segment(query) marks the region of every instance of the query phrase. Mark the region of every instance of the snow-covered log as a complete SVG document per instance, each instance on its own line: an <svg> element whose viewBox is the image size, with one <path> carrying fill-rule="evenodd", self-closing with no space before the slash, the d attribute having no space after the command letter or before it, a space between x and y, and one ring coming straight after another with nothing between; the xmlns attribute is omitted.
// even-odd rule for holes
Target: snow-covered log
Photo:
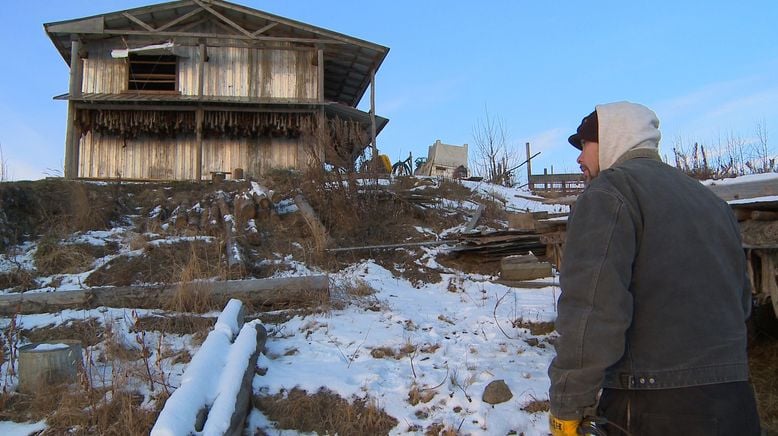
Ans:
<svg viewBox="0 0 778 436"><path fill-rule="evenodd" d="M48 313L69 309L84 309L102 307L165 308L174 297L178 283L158 286L105 287L74 291L25 293L5 295L0 295L0 316L10 316L14 314ZM326 275L209 282L192 282L196 285L208 287L208 296L216 301L228 298L240 298L245 302L267 307L287 307L306 306L325 302L329 296L329 280Z"/></svg>
<svg viewBox="0 0 778 436"><path fill-rule="evenodd" d="M237 436L242 434L246 418L250 409L250 401L252 390L252 382L258 357L264 346L267 336L265 328L257 320L243 326L238 337L230 348L226 364L219 378L218 386L219 392L208 414L203 430L204 435L212 436L232 435Z"/></svg>
<svg viewBox="0 0 778 436"><path fill-rule="evenodd" d="M219 390L219 377L215 376L224 368L233 339L243 324L243 304L238 300L233 299L229 301L217 320L216 324L190 362L182 378L181 384L166 402L150 434L154 436L165 436L186 435L202 431L203 419L208 408L215 400Z"/></svg>

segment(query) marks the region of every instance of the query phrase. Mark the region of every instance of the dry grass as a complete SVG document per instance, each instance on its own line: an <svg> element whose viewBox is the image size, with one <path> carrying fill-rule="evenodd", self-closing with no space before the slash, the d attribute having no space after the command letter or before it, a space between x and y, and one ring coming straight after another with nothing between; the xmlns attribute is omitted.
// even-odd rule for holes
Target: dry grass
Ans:
<svg viewBox="0 0 778 436"><path fill-rule="evenodd" d="M204 331L209 331L215 323L215 318L211 318L199 316L181 315L172 315L170 316L155 316L141 317L136 320L134 327L139 330L146 331L155 331L182 335L193 334Z"/></svg>
<svg viewBox="0 0 778 436"><path fill-rule="evenodd" d="M386 434L397 425L398 421L381 410L373 400L367 399L356 399L351 403L330 391L323 389L310 396L306 391L295 388L286 395L282 394L271 396L254 397L254 406L271 420L276 422L276 428L295 430L303 432L315 432L319 434L338 434L342 436L352 435L357 436Z"/></svg>
<svg viewBox="0 0 778 436"><path fill-rule="evenodd" d="M32 342L48 342L65 339L80 340L82 347L92 346L101 342L105 337L105 332L100 322L94 319L86 319L84 320L72 320L63 324L51 327L45 327L28 330L21 330L19 335Z"/></svg>
<svg viewBox="0 0 778 436"><path fill-rule="evenodd" d="M535 398L522 406L520 409L529 413L533 413L548 412L550 409L550 404L548 400L539 400Z"/></svg>
<svg viewBox="0 0 778 436"><path fill-rule="evenodd" d="M28 290L38 288L34 273L28 270L20 268L14 270L9 272L0 273L0 289L7 289L13 292L23 292Z"/></svg>
<svg viewBox="0 0 778 436"><path fill-rule="evenodd" d="M87 271L90 269L96 258L95 256L97 247L85 244L66 244L60 243L58 238L53 235L48 235L39 241L34 257L35 267L40 274L46 276L57 274L75 274Z"/></svg>
<svg viewBox="0 0 778 436"><path fill-rule="evenodd" d="M89 275L85 282L89 286L127 286L137 283L178 283L185 274L192 279L206 279L216 277L222 277L224 270L221 260L221 252L218 244L197 240L170 244L148 245L147 249L143 256L117 257Z"/></svg>
<svg viewBox="0 0 778 436"><path fill-rule="evenodd" d="M759 413L763 429L767 430L772 434L778 434L778 377L776 377L778 365L778 339L762 336L753 340L749 348L749 359L751 379L756 395Z"/></svg>
<svg viewBox="0 0 778 436"><path fill-rule="evenodd" d="M520 317L512 322L512 326L515 328L524 328L529 329L531 334L536 336L545 335L549 334L555 330L555 326L554 322L546 322L536 321L538 322L526 321Z"/></svg>

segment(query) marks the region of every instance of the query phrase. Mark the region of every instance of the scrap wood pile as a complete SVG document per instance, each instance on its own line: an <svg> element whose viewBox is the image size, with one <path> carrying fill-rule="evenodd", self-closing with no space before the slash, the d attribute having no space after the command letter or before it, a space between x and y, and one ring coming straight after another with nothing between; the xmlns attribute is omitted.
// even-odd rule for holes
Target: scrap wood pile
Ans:
<svg viewBox="0 0 778 436"><path fill-rule="evenodd" d="M495 231L463 234L460 238L460 244L449 251L453 256L477 256L485 262L498 261L507 256L525 254L531 252L537 256L546 256L546 245L541 240L540 235L533 231L523 230L501 230Z"/></svg>

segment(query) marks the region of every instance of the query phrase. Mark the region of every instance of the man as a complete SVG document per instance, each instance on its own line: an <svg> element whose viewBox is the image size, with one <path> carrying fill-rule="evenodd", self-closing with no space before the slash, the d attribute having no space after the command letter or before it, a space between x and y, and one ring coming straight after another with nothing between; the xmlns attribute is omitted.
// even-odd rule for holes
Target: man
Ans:
<svg viewBox="0 0 778 436"><path fill-rule="evenodd" d="M584 120L568 141L581 151L578 161L588 183L569 218L556 326L560 335L556 344L557 354L549 367L552 435L575 435L584 418L597 416L608 434L653 435L759 435L760 429L753 391L748 382L746 319L750 312L750 289L738 225L729 206L701 184L660 161L658 119L650 109L634 103L620 102L597 106Z"/></svg>

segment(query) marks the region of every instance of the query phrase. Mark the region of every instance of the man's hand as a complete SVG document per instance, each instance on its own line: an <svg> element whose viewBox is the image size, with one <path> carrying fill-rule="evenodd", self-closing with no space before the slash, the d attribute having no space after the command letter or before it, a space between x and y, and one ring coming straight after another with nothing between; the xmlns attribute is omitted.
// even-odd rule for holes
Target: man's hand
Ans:
<svg viewBox="0 0 778 436"><path fill-rule="evenodd" d="M550 414L549 415L549 425L551 432L552 436L578 436L578 430L581 420L562 420L557 418Z"/></svg>

